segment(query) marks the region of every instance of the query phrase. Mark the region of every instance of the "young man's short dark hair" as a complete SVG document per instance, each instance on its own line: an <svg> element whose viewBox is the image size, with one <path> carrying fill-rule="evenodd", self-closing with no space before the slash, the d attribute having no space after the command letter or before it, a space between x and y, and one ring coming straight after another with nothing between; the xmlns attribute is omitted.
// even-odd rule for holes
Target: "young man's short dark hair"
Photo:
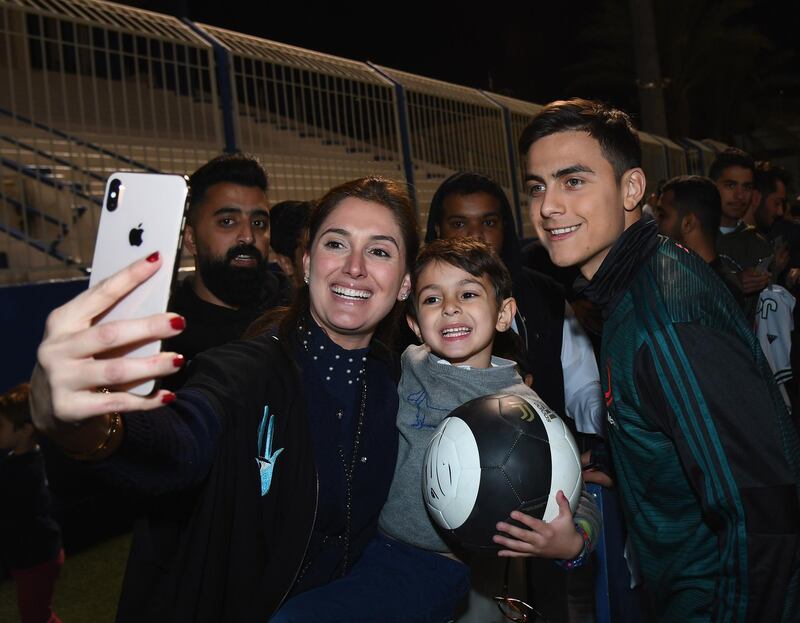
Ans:
<svg viewBox="0 0 800 623"><path fill-rule="evenodd" d="M661 190L661 197L668 191L673 191L673 205L680 219L689 214L693 214L697 217L701 230L711 240L715 239L719 228L721 215L721 199L718 189L711 179L695 175L674 177L664 184Z"/></svg>
<svg viewBox="0 0 800 623"><path fill-rule="evenodd" d="M717 181L725 170L731 167L738 167L752 171L755 176L755 163L752 157L741 149L730 147L717 155L711 165L709 172L709 176L713 181Z"/></svg>
<svg viewBox="0 0 800 623"><path fill-rule="evenodd" d="M21 383L0 396L0 417L3 417L12 423L14 430L18 430L26 424L31 422L28 399L30 387L29 383Z"/></svg>
<svg viewBox="0 0 800 623"><path fill-rule="evenodd" d="M576 98L568 100L552 102L536 116L534 120L525 128L519 140L519 150L522 155L526 154L533 143L547 136L558 133L572 131L580 131L585 132L598 141L603 155L612 166L618 182L626 171L641 166L641 146L638 135L628 115L623 111L609 107L599 102Z"/></svg>
<svg viewBox="0 0 800 623"><path fill-rule="evenodd" d="M423 270L433 262L442 262L459 268L475 277L486 277L492 285L497 304L512 296L512 283L510 274L500 258L490 246L481 240L471 237L460 237L448 239L438 239L429 243L420 251L412 271L412 288L410 298L409 312L416 316L417 308L416 285Z"/></svg>
<svg viewBox="0 0 800 623"><path fill-rule="evenodd" d="M268 189L268 178L265 169L257 158L243 153L231 153L218 156L209 161L196 170L190 177L189 184L191 191L190 203L187 218L187 223L193 226L197 207L202 203L208 189L216 184L225 182L247 187L257 187L266 193Z"/></svg>

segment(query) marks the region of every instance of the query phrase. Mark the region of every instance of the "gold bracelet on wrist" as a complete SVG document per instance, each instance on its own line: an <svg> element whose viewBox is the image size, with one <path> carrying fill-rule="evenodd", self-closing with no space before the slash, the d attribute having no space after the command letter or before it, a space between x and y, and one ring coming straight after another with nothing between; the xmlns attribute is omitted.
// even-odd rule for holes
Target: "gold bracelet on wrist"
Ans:
<svg viewBox="0 0 800 623"><path fill-rule="evenodd" d="M56 436L61 438L61 447L64 454L74 460L91 461L103 459L113 453L120 444L123 428L123 420L119 412L112 412L99 417L105 418L108 426L104 436L98 445L88 450L83 449L91 442L91 438L84 440L87 433L91 426L91 420L77 424L64 438L63 433ZM110 393L109 388L102 387L95 390L100 393ZM96 437L96 433L90 436ZM77 438L78 443L74 444ZM78 449L75 449L76 444Z"/></svg>
<svg viewBox="0 0 800 623"><path fill-rule="evenodd" d="M63 451L65 455L75 460L86 461L90 461L99 460L108 456L116 450L123 427L123 421L121 415L116 412L105 415L109 418L107 431L101 443L90 450L82 451L71 451L64 449Z"/></svg>

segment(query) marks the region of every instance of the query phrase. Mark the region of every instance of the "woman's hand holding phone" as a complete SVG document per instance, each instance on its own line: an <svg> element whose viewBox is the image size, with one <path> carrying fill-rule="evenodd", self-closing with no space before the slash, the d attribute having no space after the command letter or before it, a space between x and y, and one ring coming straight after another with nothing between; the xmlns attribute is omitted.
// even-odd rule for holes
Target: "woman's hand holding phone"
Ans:
<svg viewBox="0 0 800 623"><path fill-rule="evenodd" d="M99 415L152 409L174 400L174 394L163 390L142 398L124 391L144 381L169 375L183 364L183 357L176 353L162 352L155 355L141 358L124 357L115 353L133 349L135 345L167 338L179 334L185 326L183 318L175 314L162 313L134 320L119 320L102 324L94 324L94 320L113 306L132 290L149 279L161 268L162 260L158 253L133 263L55 310L48 316L44 337L37 354L37 361L32 378L31 399L31 415L36 428L46 433L52 432L65 423L76 424Z"/></svg>

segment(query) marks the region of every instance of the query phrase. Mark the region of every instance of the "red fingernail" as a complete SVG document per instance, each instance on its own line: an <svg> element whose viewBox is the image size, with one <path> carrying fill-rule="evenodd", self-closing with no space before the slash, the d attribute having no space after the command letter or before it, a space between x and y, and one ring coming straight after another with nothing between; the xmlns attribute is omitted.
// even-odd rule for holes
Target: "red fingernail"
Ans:
<svg viewBox="0 0 800 623"><path fill-rule="evenodd" d="M177 355L177 356L173 358L173 363L174 367L179 368L183 366L185 362L185 358L181 355Z"/></svg>
<svg viewBox="0 0 800 623"><path fill-rule="evenodd" d="M176 399L176 394L175 394L171 392L164 394L161 399L162 404L169 404L175 401Z"/></svg>
<svg viewBox="0 0 800 623"><path fill-rule="evenodd" d="M186 325L185 320L182 316L177 316L170 319L170 323L171 327L175 330L183 330Z"/></svg>
<svg viewBox="0 0 800 623"><path fill-rule="evenodd" d="M156 262L159 258L159 252L157 251L155 252L154 252L148 256L147 256L146 260L151 263Z"/></svg>

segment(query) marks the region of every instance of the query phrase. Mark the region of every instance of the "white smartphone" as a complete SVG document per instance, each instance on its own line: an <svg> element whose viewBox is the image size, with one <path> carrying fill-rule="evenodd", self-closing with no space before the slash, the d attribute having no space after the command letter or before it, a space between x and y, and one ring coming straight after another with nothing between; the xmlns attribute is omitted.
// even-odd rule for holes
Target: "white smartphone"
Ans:
<svg viewBox="0 0 800 623"><path fill-rule="evenodd" d="M156 274L135 289L94 322L101 323L124 319L135 319L166 311L181 245L188 191L187 181L183 176L146 173L117 172L108 177L94 253L89 285L93 286L133 262L158 251L163 259L162 266ZM162 342L157 341L106 354L112 356L146 357L158 353ZM125 390L138 395L146 395L152 392L156 381L151 380Z"/></svg>

